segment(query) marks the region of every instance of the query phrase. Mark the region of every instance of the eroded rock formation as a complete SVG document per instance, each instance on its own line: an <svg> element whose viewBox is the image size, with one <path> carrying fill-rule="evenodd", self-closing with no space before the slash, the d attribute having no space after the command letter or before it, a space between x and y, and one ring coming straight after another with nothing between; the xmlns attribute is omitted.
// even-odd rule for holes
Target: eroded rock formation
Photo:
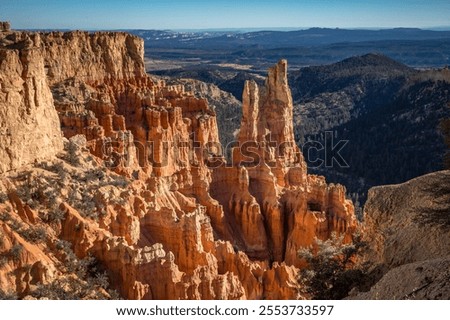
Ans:
<svg viewBox="0 0 450 320"><path fill-rule="evenodd" d="M61 240L68 241L78 259L93 255L107 273L111 284L125 299L289 299L298 297L296 275L301 264L296 250L312 244L315 237L326 238L334 231L349 237L356 225L351 202L345 199L345 188L338 185L327 185L323 177L307 175L305 163L293 137L292 118L292 100L286 77L287 67L284 59L270 70L265 87L260 88L253 82L247 83L244 92L243 116L238 145L233 151L233 162L227 164L221 152L215 114L204 99L198 98L181 85L168 86L162 81L154 81L145 73L143 59L143 40L125 33L102 33L70 32L35 33L7 31L0 33L1 120L8 124L14 139L1 144L0 168L4 171L15 169L17 173L3 174L0 183L3 199L1 204L3 241L0 245L4 267L0 266L0 289L16 292L21 298L34 293L38 285L53 283L61 277L80 277L64 264L69 253L61 254ZM25 158L17 151L22 142L13 140L26 134L33 135ZM30 231L36 232L38 226L47 230L38 243L30 243ZM55 123L58 115L64 138ZM20 246L20 253L11 252Z"/></svg>
<svg viewBox="0 0 450 320"><path fill-rule="evenodd" d="M240 246L253 258L279 262L283 261L299 266L301 262L297 259L297 251L301 248L311 245L316 237L324 239L330 236L333 231L350 236L356 225L351 202L345 199L345 188L337 185L327 185L323 177L307 175L306 164L301 153L294 140L292 118L293 108L291 94L287 81L287 61L281 60L278 64L270 69L265 85L262 89L253 81L246 82L243 95L243 114L239 136L239 146L233 150L233 167L222 166L214 170L210 194L222 204L229 226L238 225L230 231L231 237L240 242Z"/></svg>
<svg viewBox="0 0 450 320"><path fill-rule="evenodd" d="M450 170L428 174L411 180L402 184L376 187L370 189L364 211L365 229L365 239L368 243L367 260L374 274L378 274L381 280L373 286L369 292L359 294L351 297L357 299L450 299L449 282L450 228Z"/></svg>
<svg viewBox="0 0 450 320"><path fill-rule="evenodd" d="M55 156L58 151L62 150L62 138L58 116L54 107L53 99L45 72L45 64L41 48L33 48L24 44L23 50L4 49L0 50L0 174L36 161ZM8 44L8 39L12 37L16 40L16 33L4 29L0 36L3 45ZM15 42L8 45L13 46Z"/></svg>
<svg viewBox="0 0 450 320"><path fill-rule="evenodd" d="M370 190L364 212L365 226L365 237L370 243L368 257L372 265L381 265L388 269L405 264L424 260L444 257L450 254L450 219L448 215L450 194L450 170L428 174L411 180L403 184L375 187Z"/></svg>

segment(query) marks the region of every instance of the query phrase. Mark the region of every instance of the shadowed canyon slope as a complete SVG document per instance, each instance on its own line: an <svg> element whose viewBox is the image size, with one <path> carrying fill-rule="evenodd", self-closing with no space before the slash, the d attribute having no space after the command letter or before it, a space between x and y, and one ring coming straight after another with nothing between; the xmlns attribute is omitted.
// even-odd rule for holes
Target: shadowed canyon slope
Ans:
<svg viewBox="0 0 450 320"><path fill-rule="evenodd" d="M374 187L369 191L368 200L364 209L365 217L365 237L368 242L367 262L382 276L381 280L368 291L351 297L355 299L450 299L450 182L450 170L431 173L414 179L402 184Z"/></svg>
<svg viewBox="0 0 450 320"><path fill-rule="evenodd" d="M205 99L198 98L181 84L168 86L163 80L152 80L145 72L143 39L124 33L53 32L49 33L14 32L6 29L0 33L0 119L2 126L0 151L1 193L0 289L22 297L45 297L57 291L64 297L78 293L84 298L109 297L105 285L93 270L105 272L111 287L128 299L280 299L298 298L296 275L302 263L297 256L298 249L311 245L316 237L325 239L335 231L349 239L356 226L352 202L345 199L345 188L339 185L328 185L323 177L307 174L305 161L295 143L292 119L293 107L291 94L287 81L287 63L283 60L270 69L264 87L250 81L245 84L239 145L233 149L233 159L228 164L221 154L216 114ZM86 272L82 261L89 261L90 257L95 257L96 265Z"/></svg>

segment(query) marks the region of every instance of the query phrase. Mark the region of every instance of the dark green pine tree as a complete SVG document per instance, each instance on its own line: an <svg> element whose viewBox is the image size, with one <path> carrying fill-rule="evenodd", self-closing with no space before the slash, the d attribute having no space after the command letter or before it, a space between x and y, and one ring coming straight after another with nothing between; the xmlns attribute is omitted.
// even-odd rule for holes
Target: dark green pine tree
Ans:
<svg viewBox="0 0 450 320"><path fill-rule="evenodd" d="M447 149L446 153L444 157L444 166L446 169L450 169L450 118L446 118L441 121L440 126L442 132L444 136L444 141L447 147ZM450 108L450 104L448 104L449 109Z"/></svg>

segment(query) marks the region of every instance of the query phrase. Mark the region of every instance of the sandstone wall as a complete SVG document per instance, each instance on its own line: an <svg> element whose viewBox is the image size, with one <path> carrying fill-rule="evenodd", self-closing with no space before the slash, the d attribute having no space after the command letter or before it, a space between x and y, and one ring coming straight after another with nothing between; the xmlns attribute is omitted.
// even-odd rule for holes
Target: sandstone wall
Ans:
<svg viewBox="0 0 450 320"><path fill-rule="evenodd" d="M53 99L45 72L45 65L43 52L41 48L25 47L18 50L6 49L0 45L0 173L19 168L34 161L54 157L62 148L62 136L56 111L53 105ZM5 32L0 34L0 41L6 41L3 37L9 34Z"/></svg>

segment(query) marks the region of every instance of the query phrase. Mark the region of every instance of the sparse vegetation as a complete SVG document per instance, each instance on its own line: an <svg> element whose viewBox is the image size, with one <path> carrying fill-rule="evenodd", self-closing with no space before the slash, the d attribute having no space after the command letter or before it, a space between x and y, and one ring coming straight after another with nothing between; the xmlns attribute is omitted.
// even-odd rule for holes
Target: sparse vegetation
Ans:
<svg viewBox="0 0 450 320"><path fill-rule="evenodd" d="M62 221L65 217L65 212L62 210L58 208L56 208L54 209L49 211L43 220L48 223L57 222L55 223Z"/></svg>
<svg viewBox="0 0 450 320"><path fill-rule="evenodd" d="M80 156L79 151L80 147L74 142L75 141L69 140L69 142L67 145L67 161L74 166L78 167L81 163L80 160Z"/></svg>
<svg viewBox="0 0 450 320"><path fill-rule="evenodd" d="M57 174L59 177L61 182L65 182L70 176L65 167L63 161L57 160L59 161L55 161L50 165L49 165L46 163L42 163L41 166L44 169Z"/></svg>
<svg viewBox="0 0 450 320"><path fill-rule="evenodd" d="M81 194L78 190L73 188L71 191L67 200L69 204L73 207L78 210L81 215L86 218L89 218L96 221L98 220L98 214L96 206L96 202L92 193L89 189L83 189Z"/></svg>
<svg viewBox="0 0 450 320"><path fill-rule="evenodd" d="M105 173L104 168L96 167L98 168L95 168L85 172L85 174L83 178L84 179L88 181L101 181L104 179L105 175Z"/></svg>
<svg viewBox="0 0 450 320"><path fill-rule="evenodd" d="M58 222L65 218L65 214L58 208L62 202L66 202L78 211L82 216L96 221L107 212L106 208L107 204L104 203L96 197L97 190L104 186L113 186L124 190L130 183L128 178L112 173L107 173L106 167L95 165L86 170L79 168L75 169L69 166L65 166L63 161L58 160L52 163L46 162L39 163L39 168L58 174L58 178L52 175L38 174L27 172L20 177L22 183L17 187L16 192L21 200L35 210L39 210L41 219L45 222ZM2 213L1 219L10 219ZM16 225L14 229L19 229L21 225ZM115 200L114 204L123 203Z"/></svg>
<svg viewBox="0 0 450 320"><path fill-rule="evenodd" d="M35 243L40 243L45 242L45 241L47 237L47 231L44 227L40 226L35 226L24 229L20 231L19 232L24 239L30 242Z"/></svg>
<svg viewBox="0 0 450 320"><path fill-rule="evenodd" d="M7 264L8 260L8 256L7 258L4 254L0 253L0 268ZM5 243L5 237L3 233L3 232L0 231L0 247L3 247Z"/></svg>
<svg viewBox="0 0 450 320"><path fill-rule="evenodd" d="M4 203L9 200L8 196L5 192L1 191L0 192L0 204L3 203Z"/></svg>
<svg viewBox="0 0 450 320"><path fill-rule="evenodd" d="M12 246L7 255L13 260L18 260L20 257L23 251L23 246L19 244L14 244L16 245Z"/></svg>
<svg viewBox="0 0 450 320"><path fill-rule="evenodd" d="M23 224L21 221L14 219L16 218L11 217L10 221L9 219L9 224L8 224L11 229L18 233L22 232Z"/></svg>
<svg viewBox="0 0 450 320"><path fill-rule="evenodd" d="M4 211L0 213L0 220L4 222L8 222L11 218L11 214L9 212L5 211Z"/></svg>
<svg viewBox="0 0 450 320"><path fill-rule="evenodd" d="M130 183L128 179L125 177L119 175L115 175L113 178L113 180L109 183L107 184L121 188L126 188L129 184Z"/></svg>
<svg viewBox="0 0 450 320"><path fill-rule="evenodd" d="M65 300L94 299L119 299L118 293L113 290L109 290L109 280L107 274L99 270L99 265L95 258L89 256L83 259L78 259L72 250L69 242L62 240L58 240L55 246L61 255L65 267L68 275L56 279L50 283L46 284L38 284L37 289L29 294L36 298L46 298L54 300Z"/></svg>
<svg viewBox="0 0 450 320"><path fill-rule="evenodd" d="M0 300L17 300L18 298L17 294L15 292L7 291L6 292L1 289L0 290Z"/></svg>
<svg viewBox="0 0 450 320"><path fill-rule="evenodd" d="M8 262L8 258L2 255L0 255L0 268L4 267Z"/></svg>
<svg viewBox="0 0 450 320"><path fill-rule="evenodd" d="M36 177L32 177L30 173L27 173L25 176L26 181L21 185L17 187L16 192L23 202L27 204L31 209L37 209L42 201L44 194L44 187L41 183Z"/></svg>
<svg viewBox="0 0 450 320"><path fill-rule="evenodd" d="M360 235L355 235L352 243L343 243L343 237L333 233L331 238L324 241L317 239L315 245L309 248L300 250L298 254L300 258L304 259L308 263L307 267L301 270L299 276L300 289L302 294L313 299L327 300L332 299L341 299L345 297L352 288L358 286L365 274L365 268L359 264L358 258L366 244L361 241Z"/></svg>
<svg viewBox="0 0 450 320"><path fill-rule="evenodd" d="M26 225L19 220L7 213L2 213L1 220L8 223L8 226L26 240L33 243L40 243L45 241L47 237L47 230L42 226L32 226L26 227Z"/></svg>
<svg viewBox="0 0 450 320"><path fill-rule="evenodd" d="M437 226L441 228L449 230L450 228L450 179L444 179L441 181L433 181L428 185L423 186L421 192L432 194L434 197L432 202L427 202L415 208L414 208L418 214L414 221L420 225L425 224Z"/></svg>

